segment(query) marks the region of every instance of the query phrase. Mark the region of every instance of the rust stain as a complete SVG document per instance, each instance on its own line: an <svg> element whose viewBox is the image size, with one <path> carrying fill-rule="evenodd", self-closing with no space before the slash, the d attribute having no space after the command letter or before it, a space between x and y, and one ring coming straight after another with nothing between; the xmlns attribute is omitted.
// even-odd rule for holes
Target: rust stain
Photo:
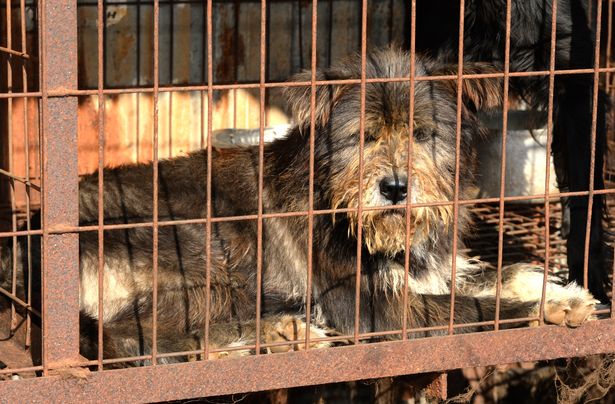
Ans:
<svg viewBox="0 0 615 404"><path fill-rule="evenodd" d="M220 82L225 83L230 82L234 82L236 78L236 71L237 67L245 62L245 45L241 36L237 34L238 27L229 26L226 22L220 29L220 33L217 39L219 41L222 52L222 55L215 55L221 59L216 61L216 76ZM225 14L227 12L222 10L221 14Z"/></svg>

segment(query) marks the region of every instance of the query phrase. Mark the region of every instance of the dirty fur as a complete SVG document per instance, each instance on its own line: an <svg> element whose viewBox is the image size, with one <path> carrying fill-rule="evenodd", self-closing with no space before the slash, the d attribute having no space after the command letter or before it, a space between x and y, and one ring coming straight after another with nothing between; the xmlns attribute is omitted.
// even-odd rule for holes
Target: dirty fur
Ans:
<svg viewBox="0 0 615 404"><path fill-rule="evenodd" d="M553 116L553 160L559 191L564 192L588 191L591 185L595 189L604 189L603 163L606 150L606 137L611 101L605 91L599 89L594 106L593 74L559 74L554 77L552 102ZM587 197L565 197L561 199L563 209L562 236L567 242L567 259L569 270L569 281L583 283L585 260L588 266L588 289L605 304L610 302L606 292L609 288L608 269L603 250L603 215L606 211L604 196L596 194L593 198L593 214L591 218L589 254L585 257L585 246L589 202ZM549 71L550 67L552 16L553 0L511 0L511 23L508 47L510 72ZM593 69L595 64L595 24L598 3L584 0L557 0L555 44L555 69ZM503 73L507 46L506 23L507 0L466 0L464 8L463 58L466 63L493 63L500 66L499 71ZM459 38L460 2L446 0L417 1L416 8L416 50L428 52L442 62L457 62L459 58ZM544 111L548 110L550 81L547 75L527 77L510 77L510 99L523 99L534 109ZM607 7L603 6L602 36L605 41ZM590 166L594 169L593 184L590 184ZM591 164L593 146L595 164ZM408 31L404 38L412 37Z"/></svg>
<svg viewBox="0 0 615 404"><path fill-rule="evenodd" d="M360 115L361 106L360 85L317 86L316 90L314 176L314 210L345 209L335 214L315 214L313 221L312 302L315 314L314 338L325 335L330 328L346 336L354 332L357 267L361 268L359 331L368 332L402 329L405 253L410 253L407 306L409 327L445 326L449 321L452 260L456 261L458 277L454 321L462 324L494 319L496 306L493 271L477 260L452 255L454 216L457 100L456 87L442 81L416 81L413 132L409 127L408 109L410 90L409 82L371 83L366 84L363 178L359 183ZM213 222L211 230L211 261L207 263L205 224L161 225L158 229L158 306L152 308L152 228L146 227L104 231L104 308L102 318L98 318L98 232L80 232L82 352L89 357L96 355L96 322L103 321L106 358L148 354L152 345L152 309L157 309L158 352L189 351L202 348L207 312L207 266L210 270L210 344L215 348L253 344L257 336L255 324L257 292L257 220L251 219ZM261 341L302 339L302 320L307 294L308 221L305 215L262 219ZM285 138L264 147L263 213L302 211L309 210L310 92L306 87L291 87L285 90L296 122ZM258 214L259 148L212 150L212 213L215 218ZM159 163L158 209L160 222L206 217L207 152L203 150ZM104 169L104 216L106 224L151 222L153 212L152 164L142 164ZM460 163L459 199L465 198L473 181L473 140L484 132L473 110L497 106L502 85L498 79L474 79L464 85L459 159ZM542 288L523 294L525 278L535 270L522 265L506 271L499 318L525 318L536 314ZM409 77L409 55L393 48L368 54L366 77ZM98 173L93 173L79 182L80 225L98 224ZM392 176L407 183L407 195L414 204L440 203L411 209L409 248L406 252L406 195L395 203L385 197L380 187L384 178ZM357 55L317 74L317 79L359 79L361 62ZM553 286L548 297L559 303L552 308L559 314L569 309L569 299L580 299L590 313L594 302L590 294L579 288L568 294ZM416 76L438 75L455 68L417 56ZM11 246L2 247L2 286L10 280ZM468 228L469 219L466 205L459 205L457 229L460 235ZM407 173L407 157L412 135L412 173ZM488 65L471 65L472 72L492 72ZM20 270L18 292L24 295L24 276ZM489 327L470 326L458 331L478 331ZM363 209L360 219L356 210L360 198ZM302 81L311 73L306 71L294 79ZM434 331L415 335L436 335L445 331ZM357 249L360 234L360 259Z"/></svg>

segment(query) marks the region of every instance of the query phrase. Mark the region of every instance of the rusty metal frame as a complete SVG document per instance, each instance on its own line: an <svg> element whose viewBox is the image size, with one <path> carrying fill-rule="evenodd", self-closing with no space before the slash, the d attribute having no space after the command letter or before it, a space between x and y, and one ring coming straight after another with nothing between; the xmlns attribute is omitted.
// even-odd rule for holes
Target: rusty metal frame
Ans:
<svg viewBox="0 0 615 404"><path fill-rule="evenodd" d="M615 67L611 62L611 47L613 0L598 0L594 68L555 70L555 48L556 20L552 22L549 71L510 72L511 0L507 0L505 61L502 73L480 74L463 74L464 0L460 0L459 43L459 65L457 74L446 76L415 77L415 26L412 22L410 76L390 79L368 79L365 72L367 45L367 0L361 1L361 48L362 74L360 79L319 81L315 78L318 0L312 2L311 81L290 83L267 82L266 74L267 0L260 0L260 73L258 83L215 84L213 80L212 0L206 0L206 23L207 83L203 85L177 86L159 86L159 22L160 0L154 0L154 79L151 87L109 89L104 86L104 0L97 0L98 85L96 89L82 90L77 88L77 0L39 0L39 24L40 50L38 58L26 51L23 33L21 49L14 49L10 40L0 48L0 53L40 64L40 90L31 92L25 85L21 92L8 91L0 94L10 104L16 98L40 100L42 141L42 230L17 230L15 223L10 231L0 232L0 237L43 236L43 308L40 314L15 296L15 290L0 290L29 312L43 317L43 366L4 370L0 374L31 370L41 371L45 377L25 380L0 382L0 398L9 401L47 401L52 397L77 402L97 397L120 401L159 401L226 394L417 373L437 372L455 368L615 352L615 316L612 310L603 311L612 318L589 323L575 330L549 326L501 331L499 325L524 320L543 320L542 310L538 318L505 320L499 318L503 248L503 224L506 202L540 198L545 201L545 240L549 240L550 202L562 196L588 196L615 194L615 189L596 190L593 186L595 158L598 89L601 74L607 74L607 90L614 92ZM157 285L158 227L194 223L205 223L207 266L202 270L211 273L211 224L226 221L252 220L257 222L257 283L259 296L262 271L263 220L269 218L303 216L308 217L307 315L309 328L314 215L352 211L358 212L355 333L317 340L352 340L355 345L321 350L310 349L311 336L297 342L305 343L306 351L260 356L262 348L289 343L263 344L258 338L252 347L241 346L235 349L255 348L256 356L160 366L156 359L197 353L208 359L210 353L228 349L209 349L209 293L206 307L205 340L201 351L158 354L156 346L156 316L157 288L153 287L153 353L141 357L104 359L102 353L102 324L98 329L99 352L97 360L88 361L79 356L79 263L78 240L80 232L97 231L99 243L99 316L103 313L104 230L153 227L153 284ZM365 92L367 83L408 82L412 89L417 81L455 79L458 91L457 106L455 193L454 200L425 203L411 203L382 207L362 207L360 190L358 208L314 210L314 114L317 86L352 83L361 87L360 151L364 149ZM447 326L423 328L417 331L438 330L449 336L409 340L407 324L408 313L405 307L402 329L371 333L359 333L359 302L362 211L452 205L454 210L453 258L457 256L458 207L484 202L499 203L499 217L496 302L496 319L479 324L493 326L495 330L478 334L454 335L456 329L469 326L453 322L456 261L452 260L451 315ZM563 74L593 74L592 147L589 190L580 192L549 193L548 157L544 194L505 197L505 176L507 113L503 114L502 130L503 162L500 170L500 197L465 200L459 198L461 111L462 80L481 78L502 78L504 83L504 113L508 108L509 79L513 77L549 76L548 148L552 139L554 78ZM208 165L205 219L162 221L158 219L158 96L164 92L197 91L212 104L214 90L258 89L260 97L259 185L257 214L231 217L213 217L211 205L212 107L201 120L206 126ZM151 93L154 99L153 164L154 212L152 222L105 226L103 214L103 175L98 176L98 225L78 226L77 126L77 98L86 95L98 95L98 133L99 169L104 168L104 96L125 93ZM308 211L263 213L265 99L268 89L304 85L311 89L309 192ZM66 379L52 375L53 370L97 365L99 371L89 374L86 380ZM608 42L606 67L600 67L600 37L603 3L608 4ZM131 362L137 359L151 359L152 366L111 371L102 369L105 364ZM592 203L589 203L585 247L585 281L586 285ZM360 341L395 334L401 336L402 341L364 344ZM33 187L29 172L25 178L14 175L10 166L0 174ZM256 334L260 335L260 301L256 300ZM549 272L550 245L545 243L545 275ZM410 255L406 253L404 290L407 291ZM414 94L411 90L409 127L413 125ZM542 291L541 307L545 304L546 276ZM364 176L362 157L359 166L359 180ZM415 19L416 0L411 0L412 15ZM550 11L557 14L557 0ZM410 217L407 213L406 227L410 228ZM405 245L411 243L408 230ZM412 168L411 152L407 167Z"/></svg>
<svg viewBox="0 0 615 404"><path fill-rule="evenodd" d="M78 224L77 120L77 97L50 97L48 92L58 89L73 89L77 87L77 20L75 0L45 1L40 2L41 50L41 74L42 156L42 216L43 308L43 368L45 375L50 368L73 366L79 362L79 267L78 236L71 234L49 234L49 230Z"/></svg>
<svg viewBox="0 0 615 404"><path fill-rule="evenodd" d="M26 400L30 402L48 402L54 398L66 402L102 401L109 402L155 402L185 398L212 396L371 378L445 370L471 366L483 366L522 361L553 359L565 356L579 356L615 350L615 321L607 320L587 324L575 330L552 326L488 332L477 335L473 334L359 345L322 350L314 350L220 360L104 371L91 373L86 380L61 378L57 376L17 381L0 382L0 396L8 402L20 402ZM484 348L488 347L498 347L497 351Z"/></svg>

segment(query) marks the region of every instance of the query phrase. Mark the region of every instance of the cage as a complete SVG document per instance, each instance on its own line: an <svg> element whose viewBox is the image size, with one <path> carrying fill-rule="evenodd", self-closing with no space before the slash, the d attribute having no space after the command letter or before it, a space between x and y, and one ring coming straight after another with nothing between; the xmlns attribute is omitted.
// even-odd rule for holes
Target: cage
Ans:
<svg viewBox="0 0 615 404"><path fill-rule="evenodd" d="M590 200L605 197L607 211L613 206L612 153L604 155L604 187L594 187L597 134L599 90L613 97L613 0L588 0L583 9L593 35L592 64L559 68L554 44L561 24L549 17L543 21L549 46L542 44L543 66L519 70L511 66L511 35L519 18L518 0L502 2L497 41L503 45L500 65L488 73L464 73L464 46L475 0L462 0L449 10L417 0L320 0L239 0L229 1L161 0L65 1L5 0L0 6L0 233L3 252L13 251L4 274L10 286L0 288L9 305L1 315L0 376L8 380L0 382L0 396L10 400L64 398L71 402L96 396L129 401L162 401L430 372L441 382L440 372L457 368L613 352L611 307L603 304L596 313L602 318L574 330L544 325L544 314L521 320L539 322L540 327L500 330L519 318L482 321L477 325L490 329L480 333L458 334L468 323L456 323L452 314L445 324L423 328L417 332L439 332L447 335L415 339L404 308L400 329L362 331L359 327L361 264L357 264L353 332L317 337L308 335L271 343L259 338L266 292L261 288L267 227L296 216L304 218L309 231L304 277L308 285L302 311L309 330L317 321L312 287L315 255L322 248L313 235L319 218L345 209L315 207L317 130L307 130L311 157L305 183L309 203L305 210L264 207L264 188L271 179L264 174L266 146L296 127L284 89L305 88L310 97L311 127L316 122L317 88L348 85L360 89L360 151L365 150L366 87L377 84L451 82L460 90L464 81L500 78L504 99L498 115L480 116L491 131L477 157L481 177L465 199L457 192L464 175L459 163L462 103L458 97L454 198L418 204L410 198L399 207L407 212L432 206L450 206L455 213L453 251L480 259L497 270L499 285L507 267L520 262L531 263L564 280L568 275L567 241L562 235L562 197ZM150 309L153 319L151 352L129 357L104 357L104 321L92 326L83 319L84 296L80 244L88 234L94 237L98 287L92 304L101 319L105 292L120 287L106 276L105 240L119 233L151 229L153 285L159 285L160 237L184 226L196 226L205 238L203 274L210 280L216 225L249 221L255 225L254 262L256 340L250 345L210 347L211 283L207 282L204 337L192 350L157 352L157 310ZM552 155L556 77L586 77L592 89L591 169L588 189L562 190L556 186ZM137 221L113 221L103 216L105 175L99 176L93 190L96 221L80 221L80 180L98 170L126 167L152 167L152 211ZM215 211L211 161L214 149L253 150L257 195L241 195L258 201L257 211L232 215ZM160 162L203 149L209 163L205 174L190 173L193 181L210 184L205 195L192 201L206 209L200 218L176 216L164 212ZM426 78L413 71L406 77L367 77L365 66L370 50L391 47L408 50L408 65L415 66L417 54L430 53L437 60L437 47L455 45L453 60L462 63L448 73ZM547 100L538 123L523 113L523 99L515 99L512 80L538 77L548 81ZM352 78L306 76L304 81L288 83L294 74L328 68L355 53L363 63L360 76ZM601 247L607 273L613 273L613 213L603 219L604 236ZM603 212L592 211L593 203L586 203L588 226L581 240L585 286L588 282L590 226ZM458 209L470 210L473 229L459 236ZM572 1L557 0L544 7L544 15L565 14ZM87 327L97 345L93 356L85 354L80 342ZM402 259L406 300L412 253ZM151 307L158 307L165 295L154 286ZM608 115L607 145L613 145L612 115ZM315 349L309 344L324 341L344 346ZM448 293L450 314L455 311L455 293ZM188 363L164 364L169 359L182 357ZM539 304L545 305L546 279ZM274 353L278 347L290 347L290 352ZM404 241L410 245L410 221ZM112 371L108 368L145 365ZM502 290L497 286L497 308Z"/></svg>

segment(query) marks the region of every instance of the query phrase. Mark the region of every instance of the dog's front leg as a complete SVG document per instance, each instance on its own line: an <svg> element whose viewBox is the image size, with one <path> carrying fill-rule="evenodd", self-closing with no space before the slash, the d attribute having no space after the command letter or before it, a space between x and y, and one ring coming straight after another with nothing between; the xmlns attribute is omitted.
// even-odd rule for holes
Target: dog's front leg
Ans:
<svg viewBox="0 0 615 404"><path fill-rule="evenodd" d="M593 297L591 293L574 283L565 284L560 280L554 277L547 277L545 292L545 320L550 323L574 326L578 325L591 317L598 300ZM544 275L544 268L529 264L516 264L502 268L500 298L514 301L529 302L539 305L542 298ZM458 279L458 291L463 294L481 297L496 297L497 270L483 267L478 267L472 272L468 272Z"/></svg>
<svg viewBox="0 0 615 404"><path fill-rule="evenodd" d="M260 344L265 345L264 351L274 353L287 352L293 350L305 350L305 341L308 328L304 317L299 315L266 315L260 321ZM210 341L218 352L217 357L224 356L241 356L251 353L252 349L236 349L242 346L254 346L256 342L256 321L239 322L217 323L212 325L210 333ZM309 327L310 341L310 348L321 348L330 346L329 342L321 340L331 335L331 330L321 325L312 322ZM224 351L219 349L235 347L235 349Z"/></svg>
<svg viewBox="0 0 615 404"><path fill-rule="evenodd" d="M496 316L496 298L492 296L461 296L455 296L454 321L455 333L475 332L494 329L492 323L481 325L475 325L477 323L494 321ZM595 299L585 300L575 292L556 299L548 299L544 306L544 318L546 323L575 327L593 318ZM451 298L447 295L420 295L414 297L410 303L410 321L413 328L445 326L449 324ZM500 328L510 328L536 324L540 309L540 300L521 300L505 297L500 298L498 311L500 320L509 320L520 319L515 322L507 321L500 324ZM435 335L447 333L445 329L434 331L424 332L419 334ZM465 327L464 324L474 324Z"/></svg>

